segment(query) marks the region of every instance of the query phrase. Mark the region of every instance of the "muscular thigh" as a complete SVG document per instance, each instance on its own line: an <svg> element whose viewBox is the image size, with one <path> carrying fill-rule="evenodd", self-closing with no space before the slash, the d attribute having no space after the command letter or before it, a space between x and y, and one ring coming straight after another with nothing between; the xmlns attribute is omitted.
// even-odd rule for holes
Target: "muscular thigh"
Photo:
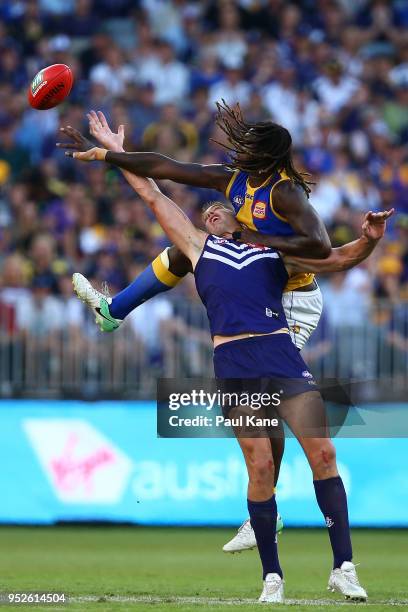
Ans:
<svg viewBox="0 0 408 612"><path fill-rule="evenodd" d="M293 396L290 400L285 401L279 409L283 420L287 423L298 440L303 449L311 467L315 478L322 478L337 475L334 446L330 438L324 403L317 390Z"/></svg>
<svg viewBox="0 0 408 612"><path fill-rule="evenodd" d="M185 276L188 272L192 272L192 267L191 262L176 246L172 245L168 250L169 264L169 270L177 276L181 277Z"/></svg>
<svg viewBox="0 0 408 612"><path fill-rule="evenodd" d="M277 411L281 419L289 426L296 438L325 438L329 437L329 431L327 417L324 403L320 394L318 391L310 391L298 394L282 402Z"/></svg>

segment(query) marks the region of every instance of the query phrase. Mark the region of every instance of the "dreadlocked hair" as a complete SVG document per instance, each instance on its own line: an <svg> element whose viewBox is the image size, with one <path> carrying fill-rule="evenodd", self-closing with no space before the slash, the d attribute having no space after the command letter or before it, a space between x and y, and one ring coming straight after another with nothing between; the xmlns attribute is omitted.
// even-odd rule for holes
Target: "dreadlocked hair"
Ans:
<svg viewBox="0 0 408 612"><path fill-rule="evenodd" d="M311 191L310 186L314 183L306 179L310 174L299 172L294 166L292 158L292 137L287 129L271 121L253 123L245 122L239 104L237 104L235 109L230 107L224 100L216 103L217 108L216 123L226 136L229 144L225 144L212 139L216 143L223 147L229 152L230 160L229 167L233 170L240 170L251 175L257 175L272 174L276 172L285 172L289 179L303 188L308 197Z"/></svg>

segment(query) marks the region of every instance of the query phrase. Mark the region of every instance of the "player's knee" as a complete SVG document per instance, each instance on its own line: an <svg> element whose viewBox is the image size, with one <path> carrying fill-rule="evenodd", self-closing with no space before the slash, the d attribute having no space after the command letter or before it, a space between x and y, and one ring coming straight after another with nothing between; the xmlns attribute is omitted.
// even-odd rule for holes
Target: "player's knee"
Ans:
<svg viewBox="0 0 408 612"><path fill-rule="evenodd" d="M250 457L247 462L248 468L249 478L251 482L256 485L260 485L269 484L274 478L274 464L272 456L258 457Z"/></svg>
<svg viewBox="0 0 408 612"><path fill-rule="evenodd" d="M325 477L328 473L336 468L336 452L334 446L330 440L325 440L312 451L309 455L309 460L315 476L318 478Z"/></svg>

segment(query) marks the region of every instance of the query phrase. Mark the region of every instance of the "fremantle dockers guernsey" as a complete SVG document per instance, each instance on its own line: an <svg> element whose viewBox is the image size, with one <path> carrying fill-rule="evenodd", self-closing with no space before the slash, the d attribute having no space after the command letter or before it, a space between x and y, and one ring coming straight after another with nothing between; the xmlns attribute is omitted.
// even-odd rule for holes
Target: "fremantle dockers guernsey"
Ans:
<svg viewBox="0 0 408 612"><path fill-rule="evenodd" d="M212 335L234 335L246 332L255 333L269 333L288 326L282 305L282 294L289 278L281 258L276 250L258 245L241 243L231 239L209 235L194 271L197 290L206 308Z"/></svg>

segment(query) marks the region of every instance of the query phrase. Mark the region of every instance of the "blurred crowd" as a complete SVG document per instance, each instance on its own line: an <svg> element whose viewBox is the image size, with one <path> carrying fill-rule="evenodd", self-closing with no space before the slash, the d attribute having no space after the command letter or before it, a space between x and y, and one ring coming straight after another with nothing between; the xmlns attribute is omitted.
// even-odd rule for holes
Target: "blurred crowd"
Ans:
<svg viewBox="0 0 408 612"><path fill-rule="evenodd" d="M71 295L69 280L72 271L82 271L99 285L106 280L113 294L127 285L167 243L163 233L117 171L97 164L78 165L56 148L60 126L71 125L87 133L86 111L102 109L113 127L126 124L126 150L154 150L184 160L214 163L226 161L224 150L213 142L224 138L214 123L215 100L225 99L230 106L239 102L247 120L274 119L292 131L297 166L311 174L315 183L310 199L327 225L334 247L358 237L364 210L396 209L381 247L365 266L325 280L326 316L331 325L358 325L366 321L373 301L385 300L399 308L408 291L408 0L200 0L10 0L0 5L0 296L1 326L39 334L71 326L80 334L83 312ZM56 109L39 112L28 107L26 93L29 82L39 69L54 63L67 63L75 74L75 84L68 101ZM168 195L181 204L193 220L200 222L200 205L217 194L168 182L162 185ZM183 282L177 292L194 299L190 282ZM408 334L404 326L402 349L408 350ZM147 331L134 323L135 336Z"/></svg>

